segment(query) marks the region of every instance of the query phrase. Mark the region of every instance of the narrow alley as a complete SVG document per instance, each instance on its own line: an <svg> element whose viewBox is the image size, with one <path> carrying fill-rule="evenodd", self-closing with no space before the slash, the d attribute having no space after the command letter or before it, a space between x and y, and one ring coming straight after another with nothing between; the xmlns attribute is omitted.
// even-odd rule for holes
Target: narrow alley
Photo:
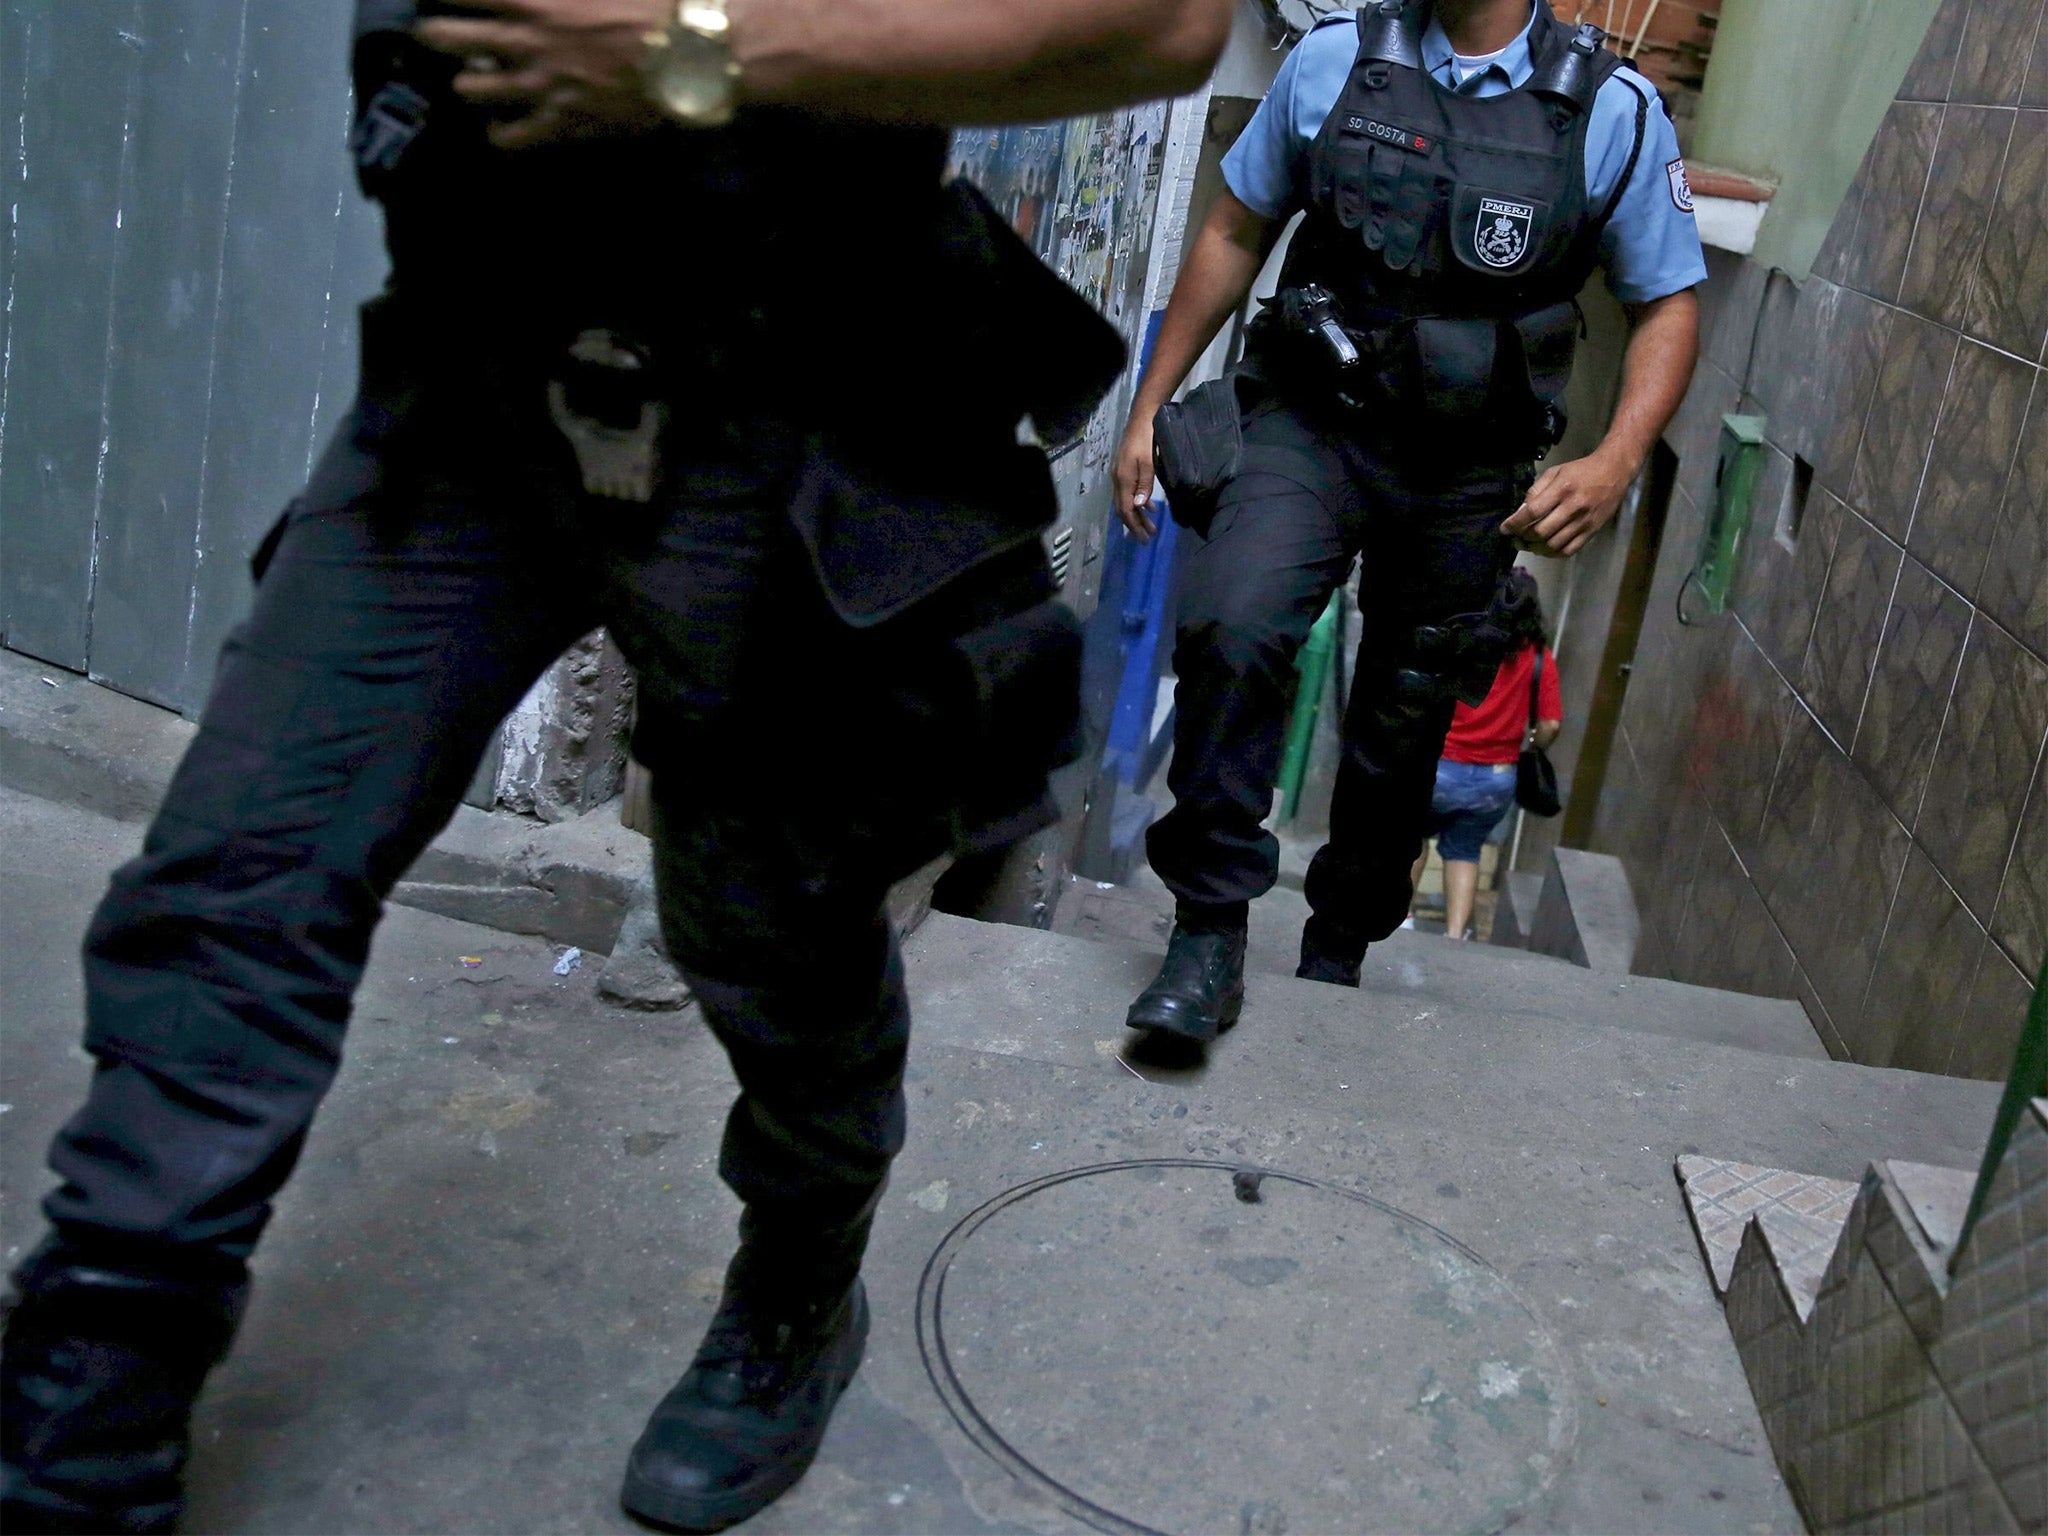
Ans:
<svg viewBox="0 0 2048 1536"><path fill-rule="evenodd" d="M2048 0L0 0L0 1306L0 1525L10 1536L748 1532L767 1536L1834 1536L1866 1531L2048 1534Z"/></svg>

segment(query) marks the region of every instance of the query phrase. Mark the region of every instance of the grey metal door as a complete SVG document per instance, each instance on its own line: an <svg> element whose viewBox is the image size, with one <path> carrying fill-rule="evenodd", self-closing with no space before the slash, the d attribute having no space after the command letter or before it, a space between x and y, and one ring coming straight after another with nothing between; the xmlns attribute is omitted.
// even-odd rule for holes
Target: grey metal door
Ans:
<svg viewBox="0 0 2048 1536"><path fill-rule="evenodd" d="M0 150L9 217L0 249L0 643L189 714L204 700L220 640L248 603L247 555L298 486L354 390L354 306L379 285L384 266L375 212L358 196L346 157L348 0L0 0Z"/></svg>

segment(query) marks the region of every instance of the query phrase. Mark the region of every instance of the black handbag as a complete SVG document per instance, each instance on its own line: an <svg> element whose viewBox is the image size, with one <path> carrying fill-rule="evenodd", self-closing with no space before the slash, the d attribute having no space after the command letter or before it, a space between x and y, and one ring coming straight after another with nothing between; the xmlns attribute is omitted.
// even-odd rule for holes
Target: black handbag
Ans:
<svg viewBox="0 0 2048 1536"><path fill-rule="evenodd" d="M1534 736L1538 724L1540 679L1544 660L1543 650L1538 646L1531 680L1528 719L1528 734L1518 760L1515 798L1518 805L1531 814L1542 817L1556 816L1561 809L1556 772L1543 749L1535 743Z"/></svg>

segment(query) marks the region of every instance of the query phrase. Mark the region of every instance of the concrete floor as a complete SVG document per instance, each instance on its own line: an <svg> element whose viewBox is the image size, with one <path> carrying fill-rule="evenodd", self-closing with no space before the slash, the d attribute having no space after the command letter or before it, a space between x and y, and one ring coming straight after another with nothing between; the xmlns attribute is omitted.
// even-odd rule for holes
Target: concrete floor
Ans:
<svg viewBox="0 0 2048 1536"><path fill-rule="evenodd" d="M1156 961L1144 949L933 917L913 940L912 1126L867 1269L877 1317L872 1348L810 1476L749 1529L765 1532L1204 1532L1797 1530L1682 1212L1670 1159L1685 1149L1850 1177L1880 1154L1962 1165L1981 1141L1995 1086L1851 1067L1636 1028L1683 1005L1710 1020L1714 994L1637 989L1548 962L1412 938L1387 948L1360 993L1255 975L1246 1017L1199 1069L1126 1058L1121 1013ZM399 909L380 936L342 1078L262 1253L250 1324L200 1409L191 1531L603 1531L629 1528L613 1504L620 1462L645 1413L683 1367L709 1312L736 1210L711 1171L730 1076L694 1014L623 1014L594 1000L591 966L557 979L547 945ZM134 846L139 829L0 791L1 1241L11 1259L34 1234L41 1146L79 1092L77 937L106 872ZM1245 1201L1232 1171L1270 1169Z"/></svg>

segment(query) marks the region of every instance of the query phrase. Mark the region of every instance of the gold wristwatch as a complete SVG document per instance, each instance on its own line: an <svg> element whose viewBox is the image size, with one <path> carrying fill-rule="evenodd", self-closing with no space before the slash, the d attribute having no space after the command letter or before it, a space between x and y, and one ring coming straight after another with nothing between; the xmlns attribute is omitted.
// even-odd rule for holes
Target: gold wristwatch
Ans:
<svg viewBox="0 0 2048 1536"><path fill-rule="evenodd" d="M649 91L656 102L675 120L689 127L717 127L729 123L734 115L740 69L730 47L727 0L678 0L667 29L648 34L649 55L644 69Z"/></svg>

